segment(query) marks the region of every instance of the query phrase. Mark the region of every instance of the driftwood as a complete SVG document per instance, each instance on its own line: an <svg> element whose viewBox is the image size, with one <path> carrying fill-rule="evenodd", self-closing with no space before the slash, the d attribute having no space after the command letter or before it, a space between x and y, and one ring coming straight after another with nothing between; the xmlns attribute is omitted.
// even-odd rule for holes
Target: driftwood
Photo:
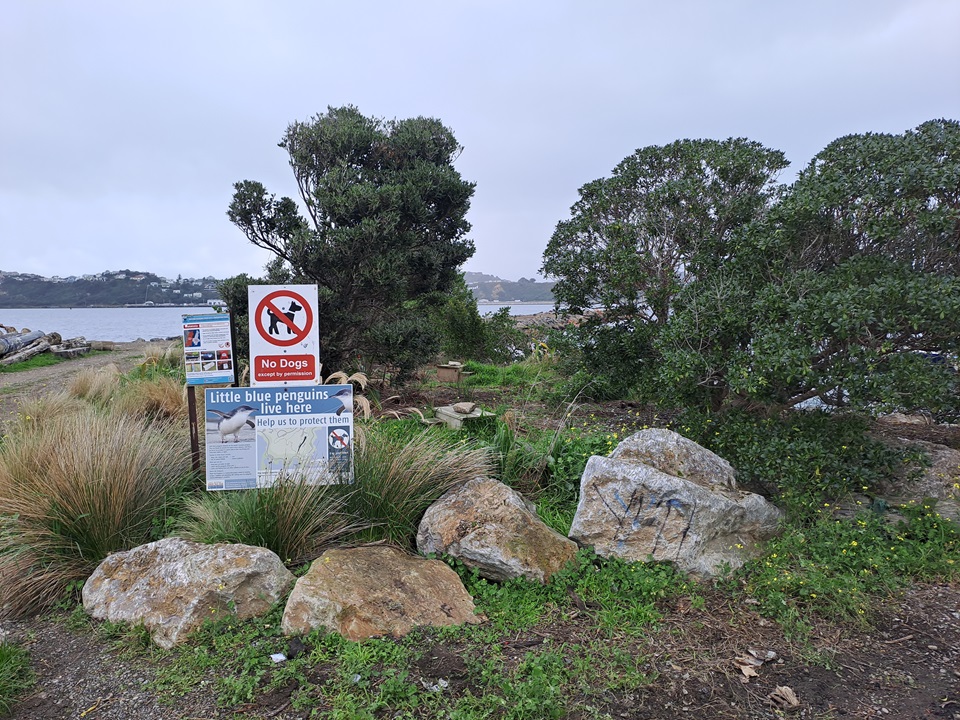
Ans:
<svg viewBox="0 0 960 720"><path fill-rule="evenodd" d="M32 331L14 335L6 336L0 339L0 357L18 352L38 340L44 338L46 334L42 331Z"/></svg>
<svg viewBox="0 0 960 720"><path fill-rule="evenodd" d="M42 336L38 339L14 352L7 354L0 359L0 365L4 366L14 364L25 360L48 351L52 351L56 353L57 348L63 347L64 341L59 333L53 333ZM75 338L77 339L65 341L68 347L77 347L73 340L79 340L81 345L86 341L82 338Z"/></svg>
<svg viewBox="0 0 960 720"><path fill-rule="evenodd" d="M0 365L10 365L30 358L34 356L48 351L51 347L50 343L43 338L26 347L16 352L7 355L0 359Z"/></svg>

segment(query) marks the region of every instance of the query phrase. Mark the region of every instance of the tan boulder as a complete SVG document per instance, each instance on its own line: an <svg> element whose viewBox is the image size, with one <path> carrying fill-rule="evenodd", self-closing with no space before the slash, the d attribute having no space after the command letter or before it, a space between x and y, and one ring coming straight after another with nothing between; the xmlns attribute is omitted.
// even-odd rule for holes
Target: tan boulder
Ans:
<svg viewBox="0 0 960 720"><path fill-rule="evenodd" d="M411 555L391 547L376 546L329 550L314 561L306 575L298 579L288 601L282 620L282 630L286 635L306 634L318 627L324 627L352 641L379 636L403 636L418 626L444 626L481 623L482 618L476 615L473 600L454 571L443 562Z"/></svg>
<svg viewBox="0 0 960 720"><path fill-rule="evenodd" d="M544 524L531 506L515 491L499 481L483 478L477 478L446 493L427 510L419 526L416 545L421 553L442 553L458 558L466 565L477 569L481 576L498 581L521 577L546 583L550 577L574 558L578 548L575 543Z"/></svg>
<svg viewBox="0 0 960 720"><path fill-rule="evenodd" d="M144 625L157 645L168 649L181 642L207 619L222 613L232 613L242 619L264 614L283 596L294 582L294 575L286 569L276 554L264 548L232 544L205 545L174 537L110 555L101 563L83 587L82 598L85 612L98 619Z"/></svg>

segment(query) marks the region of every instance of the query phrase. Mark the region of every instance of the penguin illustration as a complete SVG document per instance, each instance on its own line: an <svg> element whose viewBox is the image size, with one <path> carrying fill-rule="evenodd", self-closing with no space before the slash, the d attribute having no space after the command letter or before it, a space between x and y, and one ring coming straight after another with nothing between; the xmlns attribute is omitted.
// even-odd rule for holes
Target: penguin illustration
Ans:
<svg viewBox="0 0 960 720"><path fill-rule="evenodd" d="M221 437L221 442L226 442L226 437L232 434L235 438L234 442L238 442L240 432L246 424L255 429L255 423L250 419L250 415L258 410L247 405L242 405L231 410L224 412L213 409L207 409L207 412L219 416L217 423L217 427Z"/></svg>
<svg viewBox="0 0 960 720"><path fill-rule="evenodd" d="M352 397L352 388L344 388L333 395L332 397L338 399L342 406L336 411L336 415L340 416L346 409L347 413L352 412L352 407L347 407L347 399Z"/></svg>

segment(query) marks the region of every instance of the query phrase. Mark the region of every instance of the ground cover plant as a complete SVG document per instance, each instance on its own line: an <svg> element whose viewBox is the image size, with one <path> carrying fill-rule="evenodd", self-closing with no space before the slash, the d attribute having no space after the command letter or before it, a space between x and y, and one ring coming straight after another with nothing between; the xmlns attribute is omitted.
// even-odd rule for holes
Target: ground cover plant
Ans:
<svg viewBox="0 0 960 720"><path fill-rule="evenodd" d="M13 373L26 371L42 367L48 367L63 362L63 359L51 353L41 353L25 360L5 365L0 365L0 373Z"/></svg>
<svg viewBox="0 0 960 720"><path fill-rule="evenodd" d="M31 687L33 680L33 675L31 670L28 653L20 647L3 639L0 643L0 714L6 714L11 710L17 698Z"/></svg>

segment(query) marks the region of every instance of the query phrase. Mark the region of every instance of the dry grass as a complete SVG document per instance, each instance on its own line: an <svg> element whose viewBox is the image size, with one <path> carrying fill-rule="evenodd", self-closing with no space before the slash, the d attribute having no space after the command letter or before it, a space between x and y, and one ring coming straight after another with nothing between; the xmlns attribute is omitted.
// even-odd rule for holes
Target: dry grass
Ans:
<svg viewBox="0 0 960 720"><path fill-rule="evenodd" d="M183 367L183 345L176 343L172 343L162 348L152 344L146 349L143 360L138 366L138 370L141 375L149 375L159 371L165 372L172 371L181 371Z"/></svg>
<svg viewBox="0 0 960 720"><path fill-rule="evenodd" d="M348 497L348 505L353 514L371 526L362 537L369 540L386 540L405 547L412 546L420 519L429 505L454 486L480 476L492 476L495 464L489 450L466 443L451 446L448 440L422 433L411 440L391 437L378 425L356 433L354 464L354 482Z"/></svg>
<svg viewBox="0 0 960 720"><path fill-rule="evenodd" d="M109 404L120 386L123 373L118 365L112 363L98 368L90 368L82 370L72 378L67 388L67 392L74 397L88 401L103 406Z"/></svg>
<svg viewBox="0 0 960 720"><path fill-rule="evenodd" d="M147 425L132 417L105 413L92 408L53 413L51 407L65 408L63 397L55 396L30 419L25 415L11 427L0 449L0 584L0 615L18 615L42 609L62 596L71 583L83 582L109 552L128 549L155 538L173 501L179 497L189 480L190 465L187 436L164 425Z"/></svg>
<svg viewBox="0 0 960 720"><path fill-rule="evenodd" d="M364 419L369 419L372 415L372 408L369 399L362 394L366 389L368 382L367 374L358 371L348 376L344 371L338 371L333 373L325 379L325 384L336 385L356 384L359 387L360 393L354 392L353 396L354 408L355 413L358 409Z"/></svg>
<svg viewBox="0 0 960 720"><path fill-rule="evenodd" d="M153 420L186 420L188 413L186 397L186 389L181 379L167 375L156 375L148 379L134 380L124 385L114 402L114 409L119 412L136 417Z"/></svg>

